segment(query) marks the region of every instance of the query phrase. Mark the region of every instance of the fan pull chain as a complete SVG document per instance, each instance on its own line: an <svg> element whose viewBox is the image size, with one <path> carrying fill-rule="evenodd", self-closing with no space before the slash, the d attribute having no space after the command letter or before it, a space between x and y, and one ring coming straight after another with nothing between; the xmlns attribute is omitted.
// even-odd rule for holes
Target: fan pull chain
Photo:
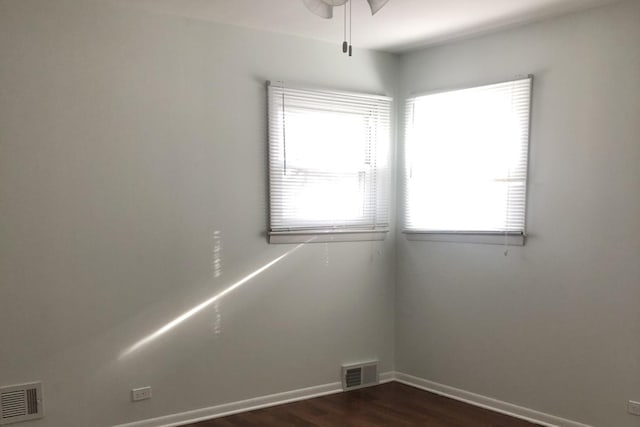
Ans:
<svg viewBox="0 0 640 427"><path fill-rule="evenodd" d="M346 36L347 28L347 8L345 3L344 10L344 25L343 38L342 51L343 53L347 53L348 49L347 34Z"/></svg>
<svg viewBox="0 0 640 427"><path fill-rule="evenodd" d="M351 45L352 37L352 4L351 0L348 1L349 5L349 39L348 54L351 58L352 54L352 43Z"/></svg>

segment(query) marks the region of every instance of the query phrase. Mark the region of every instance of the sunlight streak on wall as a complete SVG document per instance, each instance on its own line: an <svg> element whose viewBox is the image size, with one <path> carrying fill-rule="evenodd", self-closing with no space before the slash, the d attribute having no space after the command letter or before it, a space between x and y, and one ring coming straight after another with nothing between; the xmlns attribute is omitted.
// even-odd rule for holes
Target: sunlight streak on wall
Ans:
<svg viewBox="0 0 640 427"><path fill-rule="evenodd" d="M133 353L142 347L156 339L185 321L233 291L260 274L297 250L306 243L302 243L249 274L210 298L192 308L169 322L154 332L143 338L121 353L119 358L121 359Z"/></svg>

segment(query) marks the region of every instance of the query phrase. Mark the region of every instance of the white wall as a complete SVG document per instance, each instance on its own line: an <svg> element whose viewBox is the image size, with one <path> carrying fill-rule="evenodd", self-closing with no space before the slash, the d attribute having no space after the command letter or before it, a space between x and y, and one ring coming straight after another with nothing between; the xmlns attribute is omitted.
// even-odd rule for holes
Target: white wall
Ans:
<svg viewBox="0 0 640 427"><path fill-rule="evenodd" d="M506 258L500 246L407 241L399 235L396 328L396 370L563 417L604 427L640 426L640 420L626 413L627 399L640 400L640 86L640 2L633 0L471 40L406 54L402 59L403 93L407 93L487 83L526 73L535 74L533 104L527 246L512 249Z"/></svg>
<svg viewBox="0 0 640 427"><path fill-rule="evenodd" d="M39 379L44 381L46 418L24 426L102 426L149 418L294 389L339 381L339 366L343 363L379 358L382 372L392 370L393 346L394 239L383 242L313 244L302 247L228 295L136 351L123 357L125 349L241 278L289 251L295 245L269 245L266 241L266 120L265 79L281 79L341 89L394 94L399 60L391 55L356 50L354 58L345 58L336 45L147 13L126 6L83 0L1 0L0 5L0 386ZM153 399L130 404L130 388L152 385ZM221 276L215 277L214 232L221 235Z"/></svg>
<svg viewBox="0 0 640 427"><path fill-rule="evenodd" d="M149 418L287 390L337 381L340 363L379 357L383 371L394 369L394 282L397 278L395 351L398 371L598 426L638 427L638 419L624 413L627 399L640 400L640 223L640 95L640 3L635 0L488 36L396 57L361 51L346 59L334 45L148 13L109 3L77 0L0 0L0 385L40 379L45 383L46 419L24 426L99 426ZM266 137L264 79L282 79L331 87L393 94L402 79L405 93L495 81L522 73L535 73L527 245L502 256L502 247L397 240L397 260L392 238L383 243L312 244L300 248L224 298L126 356L122 354L136 342L296 246L266 244ZM130 404L128 390L141 384L154 386L154 398L137 404ZM214 232L221 236L221 275L216 277Z"/></svg>

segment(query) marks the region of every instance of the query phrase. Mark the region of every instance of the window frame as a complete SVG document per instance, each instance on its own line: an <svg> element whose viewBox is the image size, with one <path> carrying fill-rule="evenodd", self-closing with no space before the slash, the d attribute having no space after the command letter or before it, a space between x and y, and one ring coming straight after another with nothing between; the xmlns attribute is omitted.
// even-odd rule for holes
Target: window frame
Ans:
<svg viewBox="0 0 640 427"><path fill-rule="evenodd" d="M390 228L392 168L393 164L393 144L392 133L394 112L392 97L375 94L351 92L278 82L267 82L268 167L268 224L267 235L269 243L300 243L323 242L368 241L384 240ZM321 94L325 96L352 97L375 100L385 105L380 112L372 109L371 117L377 117L371 125L365 125L367 135L375 134L375 156L380 149L386 151L386 166L375 164L368 173L357 171L359 177L362 172L364 181L373 180L376 186L367 186L363 193L363 203L375 203L371 218L363 214L361 223L357 217L332 224L328 220L326 225L319 225L324 219L317 219L316 224L310 226L293 222L287 227L282 225L283 217L279 218L278 224L274 225L274 183L283 177L274 178L274 174L282 173L282 166L278 166L278 162L286 168L286 144L279 148L273 144L285 144L284 125L281 136L277 136L279 123L271 123L277 116L286 114L283 107L281 111L273 111L280 101L272 98L272 90L281 90L284 97L287 90ZM319 102L320 108L316 108L319 113L323 111L340 114L353 114L353 112L339 111L330 108L330 100L325 103ZM378 222L378 212L385 211L383 216L387 221ZM379 135L371 130L384 129L386 135ZM280 182L276 191L281 191L284 185ZM377 190L380 185L385 186L387 190ZM310 108L306 114L311 114L315 108ZM279 203L286 203L286 199L279 199ZM283 97L282 106L287 101ZM300 109L295 104L292 109ZM363 119L367 120L367 116L362 114ZM282 157L275 158L274 153ZM382 209L377 204L382 202ZM385 196L386 201L379 198Z"/></svg>
<svg viewBox="0 0 640 427"><path fill-rule="evenodd" d="M529 161L530 155L534 77L531 73L527 75L519 75L509 79L484 83L423 92L412 94L405 99L405 104L403 143L403 190L404 195L402 206L403 211L401 231L409 241L423 241L488 244L510 246L524 246L527 236L527 215L529 195ZM528 124L526 141L524 181L524 204L523 223L521 231L478 230L435 230L408 228L407 219L409 206L408 183L409 175L407 153L408 135L410 123L408 111L409 105L414 103L416 99L421 97L484 87L515 82L529 79L528 118Z"/></svg>

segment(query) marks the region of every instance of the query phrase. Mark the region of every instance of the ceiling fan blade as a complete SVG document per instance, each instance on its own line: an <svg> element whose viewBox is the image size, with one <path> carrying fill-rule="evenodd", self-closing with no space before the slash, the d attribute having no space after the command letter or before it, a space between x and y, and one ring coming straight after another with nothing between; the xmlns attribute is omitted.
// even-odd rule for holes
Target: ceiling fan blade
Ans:
<svg viewBox="0 0 640 427"><path fill-rule="evenodd" d="M329 19L333 17L333 7L329 5L322 0L303 0L304 5L313 13L316 15L326 19Z"/></svg>
<svg viewBox="0 0 640 427"><path fill-rule="evenodd" d="M390 0L367 0L368 3L370 7L372 15L374 15Z"/></svg>

